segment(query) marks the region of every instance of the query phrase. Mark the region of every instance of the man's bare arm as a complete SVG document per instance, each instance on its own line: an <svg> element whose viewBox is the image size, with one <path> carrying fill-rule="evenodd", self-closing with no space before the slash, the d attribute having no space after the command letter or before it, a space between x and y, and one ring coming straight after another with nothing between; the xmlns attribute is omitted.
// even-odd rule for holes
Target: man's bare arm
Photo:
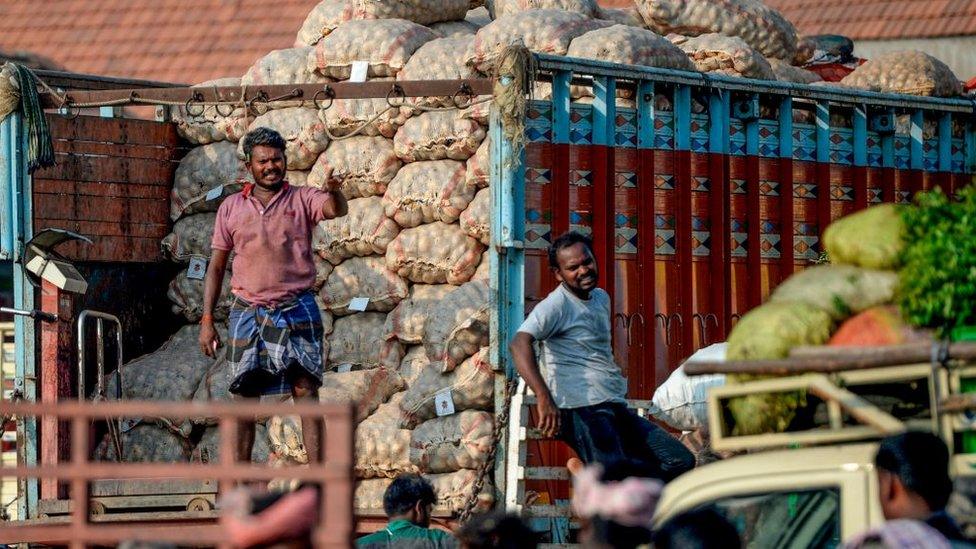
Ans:
<svg viewBox="0 0 976 549"><path fill-rule="evenodd" d="M220 346L221 342L214 326L213 315L222 285L230 252L226 250L213 249L204 282L204 291L203 314L201 321L199 340L201 351L208 357L216 357L215 347Z"/></svg>
<svg viewBox="0 0 976 549"><path fill-rule="evenodd" d="M554 402L550 391L541 374L533 347L534 339L530 334L523 332L517 332L510 344L510 349L516 369L536 395L539 420L539 427L545 436L554 437L559 433L560 425L560 413Z"/></svg>

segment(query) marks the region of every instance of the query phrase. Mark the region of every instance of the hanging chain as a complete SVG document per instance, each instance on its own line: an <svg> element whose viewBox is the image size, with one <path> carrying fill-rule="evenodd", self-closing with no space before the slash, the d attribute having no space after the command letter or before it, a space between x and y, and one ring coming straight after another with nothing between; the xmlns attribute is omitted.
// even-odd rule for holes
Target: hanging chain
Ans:
<svg viewBox="0 0 976 549"><path fill-rule="evenodd" d="M477 506L479 497L484 487L486 479L494 467L499 446L509 424L512 397L515 391L517 380L507 380L505 384L503 409L498 412L493 428L491 443L485 462L478 470L477 476L470 495L458 516L458 522L463 523L469 519Z"/></svg>

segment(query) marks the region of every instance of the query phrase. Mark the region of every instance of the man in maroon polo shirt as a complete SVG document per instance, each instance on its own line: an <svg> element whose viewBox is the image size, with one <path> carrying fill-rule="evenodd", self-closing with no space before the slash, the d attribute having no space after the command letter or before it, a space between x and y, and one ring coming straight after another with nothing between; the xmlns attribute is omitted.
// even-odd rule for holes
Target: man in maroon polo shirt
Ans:
<svg viewBox="0 0 976 549"><path fill-rule="evenodd" d="M231 373L230 392L236 396L252 398L291 394L296 400L316 397L322 383L323 363L323 327L312 289L316 272L311 253L311 231L319 221L345 215L348 207L341 193L305 187L292 187L284 178L287 166L284 140L275 130L258 127L243 138L243 149L254 183L245 183L242 191L228 197L219 207L214 228L211 259L205 278L204 307L199 340L202 353L214 358L221 343L214 327L213 316L230 253L235 253L231 284L234 297L229 316L227 357ZM302 419L303 439L310 460L319 459L318 431L311 419ZM241 431L237 459L249 462L254 441L255 425L251 423Z"/></svg>

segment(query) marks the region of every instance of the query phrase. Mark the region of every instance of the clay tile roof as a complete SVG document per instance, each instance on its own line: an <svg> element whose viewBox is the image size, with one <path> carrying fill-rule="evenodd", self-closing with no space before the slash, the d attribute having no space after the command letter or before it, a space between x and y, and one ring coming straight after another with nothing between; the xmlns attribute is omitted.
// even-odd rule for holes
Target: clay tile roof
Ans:
<svg viewBox="0 0 976 549"><path fill-rule="evenodd" d="M5 0L0 3L0 50L32 53L74 72L184 83L188 84L225 76L241 76L252 63L271 50L292 47L295 37L307 14L319 1L313 0Z"/></svg>
<svg viewBox="0 0 976 549"><path fill-rule="evenodd" d="M767 4L781 11L797 28L800 34L840 34L855 39L894 39L976 35L976 2L969 0L766 0Z"/></svg>

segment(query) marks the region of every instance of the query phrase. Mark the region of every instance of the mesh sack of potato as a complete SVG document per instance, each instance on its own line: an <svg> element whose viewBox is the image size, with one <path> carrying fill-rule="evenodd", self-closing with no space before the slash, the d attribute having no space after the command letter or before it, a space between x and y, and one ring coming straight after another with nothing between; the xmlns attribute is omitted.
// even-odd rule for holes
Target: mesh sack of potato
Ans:
<svg viewBox="0 0 976 549"><path fill-rule="evenodd" d="M410 453L411 431L399 427L400 408L399 403L403 396L402 392L392 396L389 401L379 406L374 413L358 424L355 433L355 446L356 450L354 470L356 478L393 478L402 473L415 473L417 469L410 461Z"/></svg>
<svg viewBox="0 0 976 549"><path fill-rule="evenodd" d="M479 5L478 0L476 0L470 3L470 8L463 19L481 28L491 23L492 19L485 5Z"/></svg>
<svg viewBox="0 0 976 549"><path fill-rule="evenodd" d="M624 8L603 8L598 6L595 17L598 19L611 22L615 24L625 25L633 27L646 28L643 20L636 6Z"/></svg>
<svg viewBox="0 0 976 549"><path fill-rule="evenodd" d="M344 80L350 77L353 62L360 61L368 63L367 76L384 77L394 77L404 66L412 54L425 43L437 38L433 31L421 25L402 19L386 19L373 21L353 20L342 24L317 43L309 59L309 63L322 75L339 80Z"/></svg>
<svg viewBox="0 0 976 549"><path fill-rule="evenodd" d="M840 81L842 85L859 89L880 92L898 93L921 96L950 97L960 95L962 91L962 85L949 67L939 60L923 52L910 50L891 52L882 54L866 62Z"/></svg>
<svg viewBox="0 0 976 549"><path fill-rule="evenodd" d="M379 368L344 372L326 372L323 376L323 384L318 393L320 402L329 403L352 403L355 407L355 417L357 422L363 421L394 394L401 391L405 388L405 384L395 369Z"/></svg>
<svg viewBox="0 0 976 549"><path fill-rule="evenodd" d="M386 98L373 98L369 99L337 99L328 104L324 105L319 114L331 135L341 137L353 135L358 136L380 136L392 139L399 128L409 116L409 112L403 112L400 107L391 105Z"/></svg>
<svg viewBox="0 0 976 549"><path fill-rule="evenodd" d="M325 152L319 156L309 175L308 182L313 187L340 190L347 199L383 195L386 191L387 186L403 164L395 154L392 140L379 136L357 136L333 142ZM324 180L331 169L331 177L329 181Z"/></svg>
<svg viewBox="0 0 976 549"><path fill-rule="evenodd" d="M490 138L486 137L481 143L473 156L469 158L466 164L466 181L469 186L480 188L484 188L489 186L490 176Z"/></svg>
<svg viewBox="0 0 976 549"><path fill-rule="evenodd" d="M365 310L370 311L387 312L393 309L409 293L406 281L388 269L382 256L372 256L368 257L353 257L336 266L318 295L327 309L335 315L348 315L358 311L350 308L354 299L361 298L368 298Z"/></svg>
<svg viewBox="0 0 976 549"><path fill-rule="evenodd" d="M182 315L190 322L199 322L203 313L204 291L204 279L189 278L186 270L181 270L168 286L167 295L172 304L171 308L173 313ZM228 269L221 284L220 294L216 306L213 311L213 318L219 321L226 320L229 314L229 310L234 298L231 292L231 273Z"/></svg>
<svg viewBox="0 0 976 549"><path fill-rule="evenodd" d="M767 59L740 38L714 34L706 34L696 37L679 39L677 44L692 60L699 71L715 73L756 79L775 80L776 77Z"/></svg>
<svg viewBox="0 0 976 549"><path fill-rule="evenodd" d="M422 342L424 331L424 325L428 316L450 293L458 287L448 284L434 285L416 284L411 287L407 298L402 300L387 316L386 321L385 333L387 338L395 337L405 344L416 344Z"/></svg>
<svg viewBox="0 0 976 549"><path fill-rule="evenodd" d="M476 188L466 183L466 169L463 163L452 160L437 160L412 163L402 167L389 185L382 200L385 215L395 221L400 227L409 228L436 221L451 223L458 220L460 215L474 197Z"/></svg>
<svg viewBox="0 0 976 549"><path fill-rule="evenodd" d="M297 107L290 107L281 109L271 110L255 118L249 127L249 131L263 126L278 131L284 139L286 144L285 152L289 169L302 170L311 168L320 154L329 144L329 139L326 133L325 124L319 119L317 111L313 108ZM243 140L238 145L238 157L244 159Z"/></svg>
<svg viewBox="0 0 976 549"><path fill-rule="evenodd" d="M806 84L810 84L823 80L818 74L800 67L796 67L785 61L778 59L770 58L768 61L777 80L787 82Z"/></svg>
<svg viewBox="0 0 976 549"><path fill-rule="evenodd" d="M460 20L464 18L470 4L465 0L324 0L309 12L296 39L296 46L311 46L316 44L323 38L348 21L362 20L364 23L373 20L401 19L424 25L428 25L440 22ZM370 36L363 36L368 40Z"/></svg>
<svg viewBox="0 0 976 549"><path fill-rule="evenodd" d="M327 83L331 80L316 73L309 67L308 58L312 50L309 46L273 50L257 61L250 67L241 79L241 86L252 86L282 84ZM284 106L294 106L295 101L289 101L282 104L275 104L273 108L280 108Z"/></svg>
<svg viewBox="0 0 976 549"><path fill-rule="evenodd" d="M471 280L481 280L486 282L490 280L490 260L487 250L482 255L481 260L475 273Z"/></svg>
<svg viewBox="0 0 976 549"><path fill-rule="evenodd" d="M460 513L475 490L478 475L476 471L465 469L452 473L424 475L426 479L433 485L437 500L434 508L434 512ZM358 481L354 491L354 508L361 513L383 513L383 495L392 482L392 478L375 478ZM490 480L486 479L481 490L476 499L475 512L489 511L494 504L494 488Z"/></svg>
<svg viewBox="0 0 976 549"><path fill-rule="evenodd" d="M460 285L468 281L476 270L484 247L481 243L465 234L458 225L436 222L403 230L388 247L386 254L387 267L414 283Z"/></svg>
<svg viewBox="0 0 976 549"><path fill-rule="evenodd" d="M489 189L480 189L469 205L460 216L460 226L468 235L478 239L483 244L487 246L490 241L490 201L491 193Z"/></svg>
<svg viewBox="0 0 976 549"><path fill-rule="evenodd" d="M312 258L316 269L315 281L313 287L317 292L324 285L334 268L334 265L317 254L313 254Z"/></svg>
<svg viewBox="0 0 976 549"><path fill-rule="evenodd" d="M385 313L365 312L335 319L332 334L329 338L328 367L333 368L348 365L354 369L368 369L381 367L396 370L403 355L402 345L396 340L384 340Z"/></svg>
<svg viewBox="0 0 976 549"><path fill-rule="evenodd" d="M408 390L421 378L421 376L424 370L430 367L430 362L422 345L416 345L408 347L400 364L398 372L403 380Z"/></svg>
<svg viewBox="0 0 976 549"><path fill-rule="evenodd" d="M573 40L570 44L566 55L570 57L584 58L623 64L694 71L695 67L685 52L663 37L649 30L617 24L609 27L592 30Z"/></svg>
<svg viewBox="0 0 976 549"><path fill-rule="evenodd" d="M429 111L408 119L397 132L394 138L394 149L398 157L405 162L413 162L425 160L439 160L443 159L466 160L472 156L486 136L485 129L476 121L460 116L453 110L446 111Z"/></svg>
<svg viewBox="0 0 976 549"><path fill-rule="evenodd" d="M381 197L374 196L349 200L347 215L320 222L313 231L312 246L318 255L336 265L350 257L385 253L389 243L395 238L399 231L399 226L391 219L385 216Z"/></svg>
<svg viewBox="0 0 976 549"><path fill-rule="evenodd" d="M490 293L488 284L482 281L469 281L447 296L439 307L435 308L429 316L424 326L423 343L431 362L440 363L445 372L452 370L465 359L478 351L481 346L488 344L489 305Z"/></svg>
<svg viewBox="0 0 976 549"><path fill-rule="evenodd" d="M478 29L469 23L471 30L471 34L436 39L426 43L417 50L398 74L397 79L402 81L425 80L453 80L479 78L478 73L465 63L474 44L474 34ZM450 107L461 104L462 98L451 96L425 96L405 99L406 105L417 105L433 107ZM442 23L440 25L464 25L468 23L462 22Z"/></svg>
<svg viewBox="0 0 976 549"><path fill-rule="evenodd" d="M803 302L817 307L828 312L835 321L841 321L853 315L876 306L892 302L898 283L898 272L868 269L847 265L819 265L810 267L792 275L775 289L768 300L772 302Z"/></svg>
<svg viewBox="0 0 976 549"><path fill-rule="evenodd" d="M205 429L203 434L191 453L191 461L206 463L219 463L220 457L220 436L218 427L213 426ZM268 463L271 451L269 438L266 426L262 422L255 425L255 436L251 456L251 463Z"/></svg>
<svg viewBox="0 0 976 549"><path fill-rule="evenodd" d="M549 9L576 13L591 18L595 17L598 12L598 3L594 0L490 0L486 4L493 18L497 19L509 14L518 14L530 10Z"/></svg>
<svg viewBox="0 0 976 549"><path fill-rule="evenodd" d="M482 25L478 25L470 21L464 20L448 21L428 25L428 27L440 37L445 38L451 38L474 37Z"/></svg>
<svg viewBox="0 0 976 549"><path fill-rule="evenodd" d="M146 422L140 422L128 428L123 428L120 438L122 449L122 459L118 459L118 454L110 436L106 435L95 451L95 461L128 462L151 462L174 463L189 461L192 449L192 443L186 437L170 429Z"/></svg>
<svg viewBox="0 0 976 549"><path fill-rule="evenodd" d="M765 57L792 60L798 47L796 29L782 14L758 0L637 0L636 5L648 28L663 35L674 33L685 35L699 35L713 33L740 38Z"/></svg>
<svg viewBox="0 0 976 549"><path fill-rule="evenodd" d="M831 223L823 233L823 243L829 259L832 263L853 265L873 269L897 269L901 263L901 255L905 247L905 227L901 214L903 206L892 204L882 204L846 216Z"/></svg>
<svg viewBox="0 0 976 549"><path fill-rule="evenodd" d="M467 410L458 413L429 420L419 425L412 431L409 452L409 461L424 473L444 473L467 469L477 469L484 464L492 444L493 417L490 412Z"/></svg>
<svg viewBox="0 0 976 549"><path fill-rule="evenodd" d="M445 374L441 372L437 364L420 365L416 367L420 373L406 392L401 403L401 426L405 428L413 428L422 423L437 416L436 397L438 393L448 390L456 412L470 409L491 410L493 403L494 375L489 362L487 347L463 362L454 370Z"/></svg>
<svg viewBox="0 0 976 549"><path fill-rule="evenodd" d="M193 256L209 258L212 252L211 244L216 213L210 212L183 217L174 224L172 232L161 240L162 250L165 256L174 261L184 263L189 262Z"/></svg>
<svg viewBox="0 0 976 549"><path fill-rule="evenodd" d="M308 184L307 180L310 172L309 170L287 170L286 175L286 180L293 186L307 186Z"/></svg>
<svg viewBox="0 0 976 549"><path fill-rule="evenodd" d="M205 145L191 149L180 162L176 170L171 194L170 217L175 221L183 216L203 212L216 212L223 198L240 190L239 180L251 180L251 175L237 154L237 147L232 143L222 141Z"/></svg>
<svg viewBox="0 0 976 549"><path fill-rule="evenodd" d="M244 108L231 105L196 105L192 103L172 109L172 118L176 126L178 134L190 143L197 145L202 145L220 141L237 141L245 134L248 122ZM198 88L241 87L241 78L221 78L200 83L192 87Z"/></svg>
<svg viewBox="0 0 976 549"><path fill-rule="evenodd" d="M582 14L555 9L541 9L512 13L498 18L478 31L472 55L466 62L487 74L503 50L508 46L520 43L533 52L560 55L565 55L571 41L581 35L592 30L610 25L610 23L591 19Z"/></svg>

